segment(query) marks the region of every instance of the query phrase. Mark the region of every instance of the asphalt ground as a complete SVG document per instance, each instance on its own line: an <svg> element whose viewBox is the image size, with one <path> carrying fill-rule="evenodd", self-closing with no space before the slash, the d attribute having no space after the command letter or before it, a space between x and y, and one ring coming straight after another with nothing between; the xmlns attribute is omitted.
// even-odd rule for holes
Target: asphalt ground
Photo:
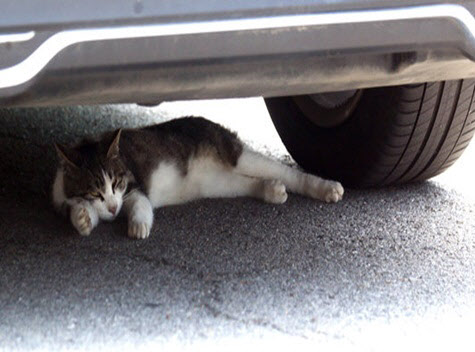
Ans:
<svg viewBox="0 0 475 352"><path fill-rule="evenodd" d="M231 127L255 148L286 162L291 162L270 121L261 99L165 103L154 109L127 105L49 109L20 109L0 111L0 277L0 351L41 350L106 351L211 350L274 349L373 351L428 350L473 350L475 343L475 190L474 147L469 148L460 161L447 173L428 182L376 190L347 190L342 203L325 204L292 194L284 205L270 205L251 199L202 200L183 205L157 209L151 237L143 242L127 239L125 219L101 224L90 237L79 237L70 224L53 212L49 199L49 190L56 165L52 141L69 142L121 126L142 126L185 115L201 115Z"/></svg>

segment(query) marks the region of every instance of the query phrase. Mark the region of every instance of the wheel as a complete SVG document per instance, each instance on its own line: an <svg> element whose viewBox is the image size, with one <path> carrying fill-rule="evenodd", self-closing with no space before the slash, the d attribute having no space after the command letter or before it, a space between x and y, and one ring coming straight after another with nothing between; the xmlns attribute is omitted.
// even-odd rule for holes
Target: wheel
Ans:
<svg viewBox="0 0 475 352"><path fill-rule="evenodd" d="M340 93L330 93L302 96L264 99L275 126L284 144L294 159L307 171L329 178L335 179L350 187L373 187L428 179L444 171L454 163L468 145L475 131L474 98L475 79L428 83L412 85L374 88Z"/></svg>

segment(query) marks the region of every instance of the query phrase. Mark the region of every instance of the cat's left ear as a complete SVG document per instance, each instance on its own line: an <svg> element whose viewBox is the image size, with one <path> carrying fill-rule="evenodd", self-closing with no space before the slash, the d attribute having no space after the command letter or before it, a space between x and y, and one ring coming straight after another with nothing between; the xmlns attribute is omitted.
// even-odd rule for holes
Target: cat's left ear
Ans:
<svg viewBox="0 0 475 352"><path fill-rule="evenodd" d="M119 154L119 145L121 133L122 129L120 129L116 131L113 137L113 139L109 147L107 154L107 158L113 158L118 156Z"/></svg>
<svg viewBox="0 0 475 352"><path fill-rule="evenodd" d="M56 143L54 145L58 156L62 164L72 168L74 169L79 168L80 162L80 154L72 148L68 148L60 144Z"/></svg>

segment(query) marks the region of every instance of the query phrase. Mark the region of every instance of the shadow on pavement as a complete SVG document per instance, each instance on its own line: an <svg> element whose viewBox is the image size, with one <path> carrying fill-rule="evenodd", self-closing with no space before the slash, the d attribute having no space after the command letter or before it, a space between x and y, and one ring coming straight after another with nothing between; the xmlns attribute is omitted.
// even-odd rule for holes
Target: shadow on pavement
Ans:
<svg viewBox="0 0 475 352"><path fill-rule="evenodd" d="M369 317L391 317L419 313L447 304L460 306L475 293L463 280L473 280L475 274L473 257L475 249L473 206L461 203L458 196L429 182L402 187L368 191L348 191L341 203L329 205L292 195L285 205L275 206L248 199L208 200L155 210L156 219L150 239L143 241L128 240L125 220L101 224L90 237L79 237L67 221L56 216L47 200L42 196L20 197L10 193L0 196L1 229L0 236L0 340L6 341L6 347L75 346L129 342L140 344L150 340L163 342L171 336L186 340L245 334L275 333L307 338L323 335L343 336L349 323Z"/></svg>

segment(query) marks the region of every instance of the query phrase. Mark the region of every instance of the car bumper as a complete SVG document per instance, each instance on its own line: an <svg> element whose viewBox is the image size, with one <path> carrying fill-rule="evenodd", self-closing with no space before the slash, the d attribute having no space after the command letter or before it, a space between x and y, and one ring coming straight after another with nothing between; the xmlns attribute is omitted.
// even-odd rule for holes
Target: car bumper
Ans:
<svg viewBox="0 0 475 352"><path fill-rule="evenodd" d="M68 18L62 23L48 22L47 18L34 22L0 27L0 105L9 106L129 102L152 103L169 100L234 97L291 95L460 78L475 76L475 1L452 4L420 4L413 6L358 8L346 9L351 2L341 2L338 8L329 9L311 8L318 2L310 0L306 6L283 6L281 1L268 1L260 8L220 8L221 12L207 12L195 5L194 11L174 15L158 7L152 15L143 17L125 13L115 18L89 18Z"/></svg>

